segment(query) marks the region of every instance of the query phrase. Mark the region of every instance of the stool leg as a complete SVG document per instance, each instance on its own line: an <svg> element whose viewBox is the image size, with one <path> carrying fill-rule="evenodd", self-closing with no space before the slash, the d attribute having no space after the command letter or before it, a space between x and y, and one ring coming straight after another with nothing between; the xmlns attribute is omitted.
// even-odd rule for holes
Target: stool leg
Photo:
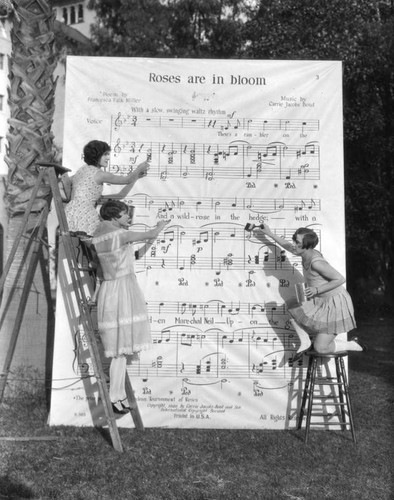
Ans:
<svg viewBox="0 0 394 500"><path fill-rule="evenodd" d="M344 368L340 362L342 361L342 358L335 358L335 363L336 373L338 385L338 392L340 404L341 422L341 427L344 432L346 429L346 414L344 405L345 405L344 391L345 387L345 383L343 378L344 372L342 371Z"/></svg>
<svg viewBox="0 0 394 500"><path fill-rule="evenodd" d="M353 442L356 443L356 438L354 424L353 415L350 396L349 387L344 364L343 358L340 358L341 370L343 376L344 390L346 400L347 404L349 419L350 429L352 434Z"/></svg>
<svg viewBox="0 0 394 500"><path fill-rule="evenodd" d="M313 407L314 391L316 378L317 366L317 357L312 357L311 377L310 384L307 413L306 425L305 434L305 443L307 443L309 436L312 408Z"/></svg>
<svg viewBox="0 0 394 500"><path fill-rule="evenodd" d="M301 429L303 419L305 412L305 407L311 378L312 358L311 356L309 359L306 378L305 383L302 399L302 402L298 420L297 430Z"/></svg>

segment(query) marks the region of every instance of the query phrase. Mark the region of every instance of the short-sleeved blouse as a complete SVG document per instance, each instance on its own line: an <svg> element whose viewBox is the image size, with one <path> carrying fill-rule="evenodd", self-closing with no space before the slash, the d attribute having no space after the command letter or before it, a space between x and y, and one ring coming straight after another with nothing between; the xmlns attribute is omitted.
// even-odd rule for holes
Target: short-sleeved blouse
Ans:
<svg viewBox="0 0 394 500"><path fill-rule="evenodd" d="M70 202L66 206L65 211L70 232L71 231L78 231L85 232L89 235L93 235L100 222L99 214L96 209L97 203L103 192L103 184L98 184L95 180L95 176L98 172L98 168L90 165L84 165L71 177L72 185L72 194Z"/></svg>

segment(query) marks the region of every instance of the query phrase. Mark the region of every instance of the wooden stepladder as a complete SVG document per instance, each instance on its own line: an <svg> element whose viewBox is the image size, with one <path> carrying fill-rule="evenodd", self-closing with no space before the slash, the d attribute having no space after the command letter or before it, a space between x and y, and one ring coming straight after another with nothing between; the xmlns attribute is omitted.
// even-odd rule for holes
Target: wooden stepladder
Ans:
<svg viewBox="0 0 394 500"><path fill-rule="evenodd" d="M22 237L28 237L25 233L30 213L45 176L49 183L51 191L48 202L41 211L36 231L28 236L31 240L32 249L31 256L10 341L7 352L2 373L0 375L0 402L2 401L7 380L28 297L33 281L39 258L41 245L44 244L42 237L47 221L49 210L52 200L55 207L60 229L60 244L63 244L65 257L69 268L79 319L89 351L94 377L96 378L100 397L103 404L107 423L115 450L122 452L123 448L110 399L105 375L101 361L99 349L95 333L97 327L92 310L92 304L86 296L82 279L82 270L79 264L76 252L68 226L58 184L58 176L69 171L61 166L49 163L37 163L39 174L19 230L5 265L4 271L0 279L0 295L2 294L7 276ZM143 429L143 424L131 384L128 376L126 373L126 392L131 409L130 413L137 429ZM6 311L0 321L2 322Z"/></svg>

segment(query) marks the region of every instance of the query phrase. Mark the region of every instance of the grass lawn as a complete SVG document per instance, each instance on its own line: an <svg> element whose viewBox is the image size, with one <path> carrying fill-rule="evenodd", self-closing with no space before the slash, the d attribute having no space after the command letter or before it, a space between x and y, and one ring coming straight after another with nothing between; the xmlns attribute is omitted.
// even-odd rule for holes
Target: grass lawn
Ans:
<svg viewBox="0 0 394 500"><path fill-rule="evenodd" d="M358 444L352 442L350 432L312 430L308 444L303 443L304 431L190 430L147 429L143 432L126 429L119 429L125 451L122 455L113 450L106 432L96 428L47 427L45 400L38 396L4 401L0 408L0 499L37 499L107 500L118 499L165 500L274 499L389 500L394 498L392 485L394 400L394 357L394 318L361 320L357 333L369 346L369 352L350 355L350 381Z"/></svg>

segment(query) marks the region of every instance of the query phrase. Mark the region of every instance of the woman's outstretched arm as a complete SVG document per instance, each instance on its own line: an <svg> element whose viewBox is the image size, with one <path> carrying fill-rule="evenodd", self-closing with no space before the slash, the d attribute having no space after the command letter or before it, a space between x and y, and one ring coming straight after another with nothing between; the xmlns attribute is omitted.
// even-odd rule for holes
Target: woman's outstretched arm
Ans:
<svg viewBox="0 0 394 500"><path fill-rule="evenodd" d="M254 235L259 239L261 240L262 239L262 235L265 235L269 237L277 243L283 248L288 251L294 254L294 251L293 244L287 240L281 237L276 235L269 227L268 225L264 223L264 225L258 227L253 230Z"/></svg>

